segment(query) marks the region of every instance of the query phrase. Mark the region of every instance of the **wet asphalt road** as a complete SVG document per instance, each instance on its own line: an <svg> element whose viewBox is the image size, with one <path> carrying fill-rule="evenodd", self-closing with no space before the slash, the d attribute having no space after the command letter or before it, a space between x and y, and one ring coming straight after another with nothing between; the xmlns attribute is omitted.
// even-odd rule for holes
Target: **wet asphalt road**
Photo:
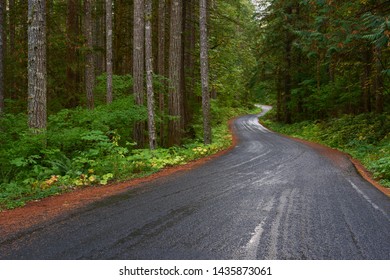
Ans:
<svg viewBox="0 0 390 280"><path fill-rule="evenodd" d="M358 175L349 161L340 168L311 148L305 145L271 132L258 124L257 117L252 115L238 118L233 126L240 143L230 152L195 169L179 173L144 184L123 194L106 199L46 224L40 228L28 231L14 238L3 241L0 245L0 259L385 259L390 260L390 200Z"/></svg>

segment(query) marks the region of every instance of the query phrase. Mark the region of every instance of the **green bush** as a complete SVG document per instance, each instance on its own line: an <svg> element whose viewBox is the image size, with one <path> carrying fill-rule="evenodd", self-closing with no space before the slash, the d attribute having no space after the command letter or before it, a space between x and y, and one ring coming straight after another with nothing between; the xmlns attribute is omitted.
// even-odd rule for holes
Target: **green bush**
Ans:
<svg viewBox="0 0 390 280"><path fill-rule="evenodd" d="M125 98L132 91L133 83L133 77L129 74L127 75L113 75L113 94L114 100ZM107 81L107 77L106 72L96 78L96 85L94 90L95 96L95 101L99 104L106 104Z"/></svg>
<svg viewBox="0 0 390 280"><path fill-rule="evenodd" d="M5 133L0 134L0 210L22 206L28 201L37 199L88 185L104 185L113 180L123 180L147 175L167 166L182 164L192 160L212 154L229 146L231 142L231 137L228 130L227 122L232 116L246 113L244 109L238 109L220 108L215 101L212 106L214 118L212 131L213 135L213 144L205 146L202 142L202 127L200 123L194 125L196 135L195 139L187 139L182 147L160 148L153 151L146 149L135 149L132 139L132 129L135 121L145 121L147 116L145 107L134 106L133 97L127 97L116 100L112 104L97 106L93 111L79 108L70 110L63 110L49 117L47 131L39 135L30 133L27 127L27 121L25 115L6 115L0 119L1 128Z"/></svg>

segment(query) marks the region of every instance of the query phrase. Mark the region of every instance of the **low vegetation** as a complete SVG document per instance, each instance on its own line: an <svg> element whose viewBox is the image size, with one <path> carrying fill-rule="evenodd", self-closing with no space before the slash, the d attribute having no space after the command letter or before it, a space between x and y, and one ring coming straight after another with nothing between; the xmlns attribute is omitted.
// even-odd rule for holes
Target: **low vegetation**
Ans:
<svg viewBox="0 0 390 280"><path fill-rule="evenodd" d="M390 116L387 114L373 114L347 115L337 118L318 121L306 121L294 123L289 125L273 121L274 117L272 114L267 117L265 124L272 129L278 132L300 138L320 143L340 150L348 153L353 157L359 160L374 176L384 187L390 187Z"/></svg>
<svg viewBox="0 0 390 280"><path fill-rule="evenodd" d="M136 121L142 121L146 119L146 108L134 105L133 96L119 99L110 105L101 105L92 111L80 108L68 110L63 110L50 116L46 133L38 135L33 134L27 129L26 115L6 115L0 120L4 133L0 134L0 210L8 209L23 206L26 202L88 186L102 186L112 181L118 181L145 176L168 166L179 165L217 152L228 147L231 143L231 136L228 129L227 121L234 116L245 113L244 109L219 108L216 103L211 104L214 118L213 131L213 144L205 146L202 142L202 125L195 123L192 128L195 137L188 138L181 147L160 148L153 150L135 148L135 143L129 142L132 132L131 128Z"/></svg>

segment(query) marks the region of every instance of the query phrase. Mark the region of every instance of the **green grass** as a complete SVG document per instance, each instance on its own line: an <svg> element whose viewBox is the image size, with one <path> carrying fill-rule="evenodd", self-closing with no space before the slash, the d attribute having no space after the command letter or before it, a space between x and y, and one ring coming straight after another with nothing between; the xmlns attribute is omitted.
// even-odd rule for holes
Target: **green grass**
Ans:
<svg viewBox="0 0 390 280"><path fill-rule="evenodd" d="M353 157L359 160L374 176L383 186L390 188L390 115L362 114L357 116L347 115L337 118L319 121L305 121L288 125L276 122L272 120L272 115L264 121L265 125L278 132L299 138L324 144L330 147L335 148L348 153Z"/></svg>

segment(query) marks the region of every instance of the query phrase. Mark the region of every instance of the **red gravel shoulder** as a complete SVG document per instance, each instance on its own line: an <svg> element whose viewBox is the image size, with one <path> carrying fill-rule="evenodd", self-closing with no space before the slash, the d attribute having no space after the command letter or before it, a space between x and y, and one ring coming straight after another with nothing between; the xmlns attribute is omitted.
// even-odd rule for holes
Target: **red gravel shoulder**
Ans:
<svg viewBox="0 0 390 280"><path fill-rule="evenodd" d="M15 233L43 223L87 205L94 202L101 200L107 197L123 193L144 183L179 172L190 170L226 153L235 147L237 143L237 139L233 132L233 140L230 147L213 155L202 158L182 165L165 168L149 176L117 183L113 183L105 186L93 187L86 187L62 194L42 199L43 200L29 202L26 206L11 210L0 212L0 234L2 238ZM231 133L233 120L228 123Z"/></svg>

